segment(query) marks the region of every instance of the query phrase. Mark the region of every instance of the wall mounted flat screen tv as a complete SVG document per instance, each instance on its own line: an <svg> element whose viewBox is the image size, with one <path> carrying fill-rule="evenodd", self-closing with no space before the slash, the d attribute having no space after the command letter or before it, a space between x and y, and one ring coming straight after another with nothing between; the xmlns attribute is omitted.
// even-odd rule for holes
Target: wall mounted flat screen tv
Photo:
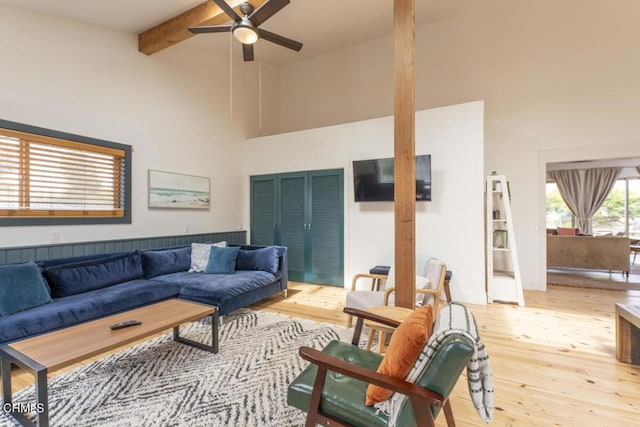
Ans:
<svg viewBox="0 0 640 427"><path fill-rule="evenodd" d="M394 158L383 158L381 159L361 160L353 161L353 169L355 202L384 201L394 201ZM431 201L431 155L419 155L415 157L416 165L415 164L416 181L416 201Z"/></svg>

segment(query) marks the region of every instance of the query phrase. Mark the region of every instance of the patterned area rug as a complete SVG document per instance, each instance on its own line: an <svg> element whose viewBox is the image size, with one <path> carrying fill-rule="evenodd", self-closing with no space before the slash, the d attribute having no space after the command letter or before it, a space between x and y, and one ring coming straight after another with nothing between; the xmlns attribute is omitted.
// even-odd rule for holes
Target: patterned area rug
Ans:
<svg viewBox="0 0 640 427"><path fill-rule="evenodd" d="M51 426L304 426L305 413L286 405L287 386L303 369L307 363L297 355L298 348L303 345L321 348L333 339L350 341L352 331L336 326L245 309L224 317L220 331L220 352L214 354L172 341L170 334L155 338L108 357L49 380L49 405ZM210 319L189 324L180 335L200 341L210 338ZM14 402L34 402L34 388L29 387L14 394ZM14 426L12 422L0 411L0 426Z"/></svg>

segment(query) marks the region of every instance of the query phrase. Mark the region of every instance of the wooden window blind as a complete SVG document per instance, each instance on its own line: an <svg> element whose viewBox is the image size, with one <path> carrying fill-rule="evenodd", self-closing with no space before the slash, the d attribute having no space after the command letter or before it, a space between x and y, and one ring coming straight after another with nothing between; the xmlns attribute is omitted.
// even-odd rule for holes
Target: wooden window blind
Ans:
<svg viewBox="0 0 640 427"><path fill-rule="evenodd" d="M0 128L0 217L33 218L78 218L95 217L122 218L125 214L125 151L120 149Z"/></svg>

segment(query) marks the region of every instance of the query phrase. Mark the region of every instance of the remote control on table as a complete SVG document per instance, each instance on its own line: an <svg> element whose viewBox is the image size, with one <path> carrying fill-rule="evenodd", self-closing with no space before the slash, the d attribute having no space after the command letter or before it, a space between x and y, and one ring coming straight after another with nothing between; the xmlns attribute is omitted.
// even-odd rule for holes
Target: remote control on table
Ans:
<svg viewBox="0 0 640 427"><path fill-rule="evenodd" d="M110 329L115 330L120 329L128 327L142 324L142 322L137 320L128 320L123 322L110 325Z"/></svg>

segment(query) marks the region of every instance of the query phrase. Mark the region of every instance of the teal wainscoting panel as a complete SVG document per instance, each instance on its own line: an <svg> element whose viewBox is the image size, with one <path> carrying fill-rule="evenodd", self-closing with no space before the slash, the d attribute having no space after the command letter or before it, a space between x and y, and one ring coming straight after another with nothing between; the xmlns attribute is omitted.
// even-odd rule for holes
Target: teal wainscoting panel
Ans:
<svg viewBox="0 0 640 427"><path fill-rule="evenodd" d="M226 241L230 244L247 244L246 231L234 231L232 232L218 232L172 236L162 236L145 238L125 239L106 241L83 242L6 248L0 248L0 265L24 262L34 260L40 260L102 254L102 253L125 252L129 251L189 245L194 242L200 243Z"/></svg>

